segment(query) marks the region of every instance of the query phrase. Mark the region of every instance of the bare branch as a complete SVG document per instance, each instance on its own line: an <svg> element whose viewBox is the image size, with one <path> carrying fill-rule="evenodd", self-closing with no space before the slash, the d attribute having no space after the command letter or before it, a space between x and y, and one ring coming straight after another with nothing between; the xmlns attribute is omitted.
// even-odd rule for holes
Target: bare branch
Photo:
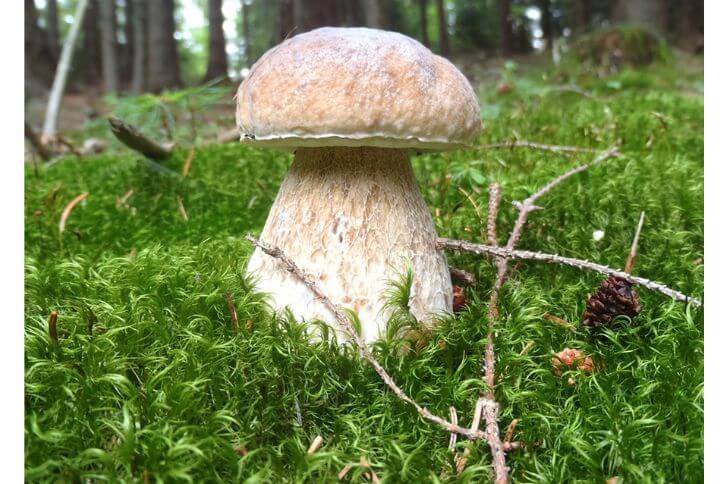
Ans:
<svg viewBox="0 0 728 484"><path fill-rule="evenodd" d="M113 117L109 117L108 120L111 130L117 139L128 147L151 159L160 160L167 158L171 155L174 144L163 144L153 140L143 134L135 127L118 118Z"/></svg>
<svg viewBox="0 0 728 484"><path fill-rule="evenodd" d="M279 260L287 270L300 279L312 292L316 297L333 315L343 331L357 347L361 356L371 365L382 380L399 399L413 406L424 419L436 424L449 432L455 432L464 436L471 440L478 439L486 440L487 434L481 431L473 431L451 423L439 416L432 414L427 408L420 405L416 402L399 387L392 378L371 353L366 344L355 330L351 322L344 312L337 307L333 303L322 291L311 275L304 272L279 248L260 241L251 235L247 235L245 239L258 247L266 254Z"/></svg>
<svg viewBox="0 0 728 484"><path fill-rule="evenodd" d="M702 305L701 300L681 293L662 284L645 278L633 276L625 272L613 269L607 266L584 260L537 252L520 250L510 250L500 247L495 247L458 240L439 238L437 243L440 248L465 251L481 255L488 255L510 259L531 260L563 265L596 272L609 276L616 276L624 279L632 283L660 293L677 301L689 303L698 307Z"/></svg>

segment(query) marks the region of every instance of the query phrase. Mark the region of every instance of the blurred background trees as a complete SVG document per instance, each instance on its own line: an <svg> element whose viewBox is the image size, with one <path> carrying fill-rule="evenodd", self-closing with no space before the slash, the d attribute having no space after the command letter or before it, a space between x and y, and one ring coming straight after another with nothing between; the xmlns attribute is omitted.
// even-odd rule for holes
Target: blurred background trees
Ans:
<svg viewBox="0 0 728 484"><path fill-rule="evenodd" d="M684 0L91 0L85 16L70 75L68 91L92 94L154 92L223 79L239 80L245 72L266 50L286 38L325 25L370 27L398 31L417 39L437 53L448 57L463 58L473 54L488 58L517 56L536 51L548 55L561 44L597 30L620 23L640 25L685 48L693 49L702 41L703 1ZM25 0L25 60L26 96L45 96L51 86L62 43L72 23L76 0Z"/></svg>

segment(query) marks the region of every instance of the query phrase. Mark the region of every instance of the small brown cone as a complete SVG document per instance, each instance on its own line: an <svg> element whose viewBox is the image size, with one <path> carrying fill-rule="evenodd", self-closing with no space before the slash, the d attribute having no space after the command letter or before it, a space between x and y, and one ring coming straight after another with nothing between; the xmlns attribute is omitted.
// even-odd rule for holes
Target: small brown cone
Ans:
<svg viewBox="0 0 728 484"><path fill-rule="evenodd" d="M639 295L633 287L632 283L622 278L614 276L611 276L603 282L595 294L589 296L587 302L587 306L582 318L582 324L591 328L599 328L606 325L610 325L615 317L622 315L632 317L638 315L641 310Z"/></svg>

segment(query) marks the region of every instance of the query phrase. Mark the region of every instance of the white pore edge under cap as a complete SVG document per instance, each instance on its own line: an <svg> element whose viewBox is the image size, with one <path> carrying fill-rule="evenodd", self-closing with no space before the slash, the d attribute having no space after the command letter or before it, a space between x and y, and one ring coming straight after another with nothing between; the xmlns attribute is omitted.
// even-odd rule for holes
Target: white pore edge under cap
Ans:
<svg viewBox="0 0 728 484"><path fill-rule="evenodd" d="M415 40L397 33L365 28L336 28L326 27L298 35L269 50L251 69L249 75L238 88L236 121L243 141L265 146L285 148L337 146L367 146L432 150L447 150L469 145L481 130L480 108L473 89L462 73L448 60L433 53Z"/></svg>

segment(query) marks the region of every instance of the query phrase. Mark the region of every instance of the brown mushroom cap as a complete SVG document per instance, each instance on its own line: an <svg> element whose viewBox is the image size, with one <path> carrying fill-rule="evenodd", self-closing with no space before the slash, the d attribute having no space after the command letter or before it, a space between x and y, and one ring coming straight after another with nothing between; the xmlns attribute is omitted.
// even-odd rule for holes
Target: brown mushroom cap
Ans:
<svg viewBox="0 0 728 484"><path fill-rule="evenodd" d="M334 28L326 27L295 36L269 51L253 66L247 79L240 85L237 95L237 123L245 141L263 145L287 148L306 146L371 146L392 148L451 149L470 144L481 130L480 112L477 99L468 81L450 61L434 54L418 42L401 34L365 28Z"/></svg>

